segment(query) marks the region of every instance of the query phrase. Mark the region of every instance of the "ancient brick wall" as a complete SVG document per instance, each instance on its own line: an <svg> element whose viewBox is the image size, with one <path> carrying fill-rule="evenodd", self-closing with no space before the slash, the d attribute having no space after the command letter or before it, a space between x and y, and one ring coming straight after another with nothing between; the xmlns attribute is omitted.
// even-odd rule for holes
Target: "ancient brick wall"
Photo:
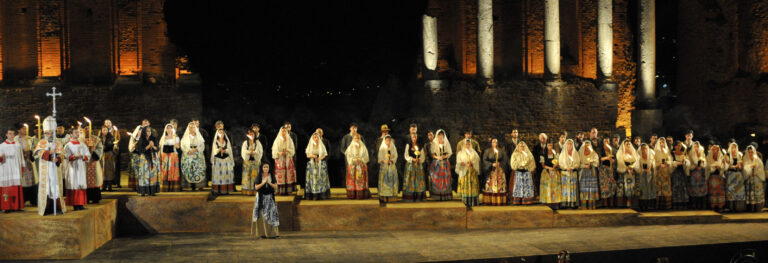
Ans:
<svg viewBox="0 0 768 263"><path fill-rule="evenodd" d="M15 83L19 81L33 79L37 76L38 71L37 50L37 36L36 32L37 22L37 14L36 1L32 0L20 0L16 1L0 1L0 18L2 26L0 33L2 40L0 43L2 50L3 72L3 83Z"/></svg>
<svg viewBox="0 0 768 263"><path fill-rule="evenodd" d="M113 78L113 55L112 48L113 44L112 27L114 14L112 1L68 0L67 15L69 21L68 40L70 65L65 75L67 82L88 84L97 83L109 83Z"/></svg>
<svg viewBox="0 0 768 263"><path fill-rule="evenodd" d="M768 70L768 4L761 1L701 1L683 0L679 2L680 10L678 37L679 41L678 88L677 92L680 104L666 113L665 122L676 123L695 129L701 134L720 136L743 135L745 127L764 126L768 119L768 110L765 106L765 102L768 97L768 80L764 77ZM763 135L768 131L762 130Z"/></svg>

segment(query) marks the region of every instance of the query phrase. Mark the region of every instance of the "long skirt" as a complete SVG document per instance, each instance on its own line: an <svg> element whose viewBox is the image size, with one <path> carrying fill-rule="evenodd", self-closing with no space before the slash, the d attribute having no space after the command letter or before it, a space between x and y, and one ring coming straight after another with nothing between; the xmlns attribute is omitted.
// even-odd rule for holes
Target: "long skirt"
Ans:
<svg viewBox="0 0 768 263"><path fill-rule="evenodd" d="M568 208L574 208L578 207L579 203L579 197L578 176L576 171L572 171L562 170L560 175L561 179L561 197L560 199L561 203L561 207Z"/></svg>
<svg viewBox="0 0 768 263"><path fill-rule="evenodd" d="M656 170L655 174L655 178L657 201L657 209L671 209L672 205L672 192L671 179L669 174L668 169L661 168Z"/></svg>
<svg viewBox="0 0 768 263"><path fill-rule="evenodd" d="M275 175L277 182L278 187L276 195L289 195L296 191L296 171L294 161L292 158L282 157L282 156L275 159Z"/></svg>
<svg viewBox="0 0 768 263"><path fill-rule="evenodd" d="M129 183L128 187L134 190L138 190L138 179L140 167L140 158L141 154L131 153L131 166L129 170Z"/></svg>
<svg viewBox="0 0 768 263"><path fill-rule="evenodd" d="M330 189L329 174L328 176L327 162L324 160L320 161L318 165L316 162L310 160L307 164L306 172L305 193L305 199L317 200L320 199L327 199L331 197Z"/></svg>
<svg viewBox="0 0 768 263"><path fill-rule="evenodd" d="M242 194L244 195L253 196L257 193L255 189L256 180L258 177L260 166L260 161L257 160L253 161L244 161L242 168Z"/></svg>
<svg viewBox="0 0 768 263"><path fill-rule="evenodd" d="M218 194L228 194L234 190L234 163L233 159L229 158L223 158L214 157L212 164L212 191Z"/></svg>
<svg viewBox="0 0 768 263"><path fill-rule="evenodd" d="M583 167L579 172L579 197L581 208L590 209L595 209L597 201L600 197L599 192L599 185L598 180L597 169L593 168L588 169Z"/></svg>
<svg viewBox="0 0 768 263"><path fill-rule="evenodd" d="M157 157L150 159L152 160L147 160L145 155L139 155L138 193L144 195L153 195L159 192L159 176L160 172L159 161Z"/></svg>
<svg viewBox="0 0 768 263"><path fill-rule="evenodd" d="M202 152L198 152L191 155L189 154L184 154L182 159L181 168L185 178L184 185L193 188L198 188L202 189L203 187L207 186L206 179L205 175L206 165Z"/></svg>
<svg viewBox="0 0 768 263"><path fill-rule="evenodd" d="M684 172L683 168L680 166L674 170L671 176L672 200L673 208L677 209L681 209L686 208L689 201L689 198L687 186L687 179Z"/></svg>
<svg viewBox="0 0 768 263"><path fill-rule="evenodd" d="M708 192L708 183L705 177L704 169L700 169L696 170L691 170L687 182L687 186L688 196L693 197L702 198L707 196Z"/></svg>
<svg viewBox="0 0 768 263"><path fill-rule="evenodd" d="M162 186L162 192L175 192L180 191L180 183L178 161L178 154L174 152L172 153L160 153L160 167Z"/></svg>
<svg viewBox="0 0 768 263"><path fill-rule="evenodd" d="M279 219L277 206L273 194L268 194L260 195L256 194L252 216L251 235L267 238L273 238L279 236Z"/></svg>
<svg viewBox="0 0 768 263"><path fill-rule="evenodd" d="M480 204L478 199L479 193L479 180L478 175L473 169L469 169L464 175L460 175L458 179L457 190L457 195L461 197L462 201L466 206L470 207L475 206Z"/></svg>
<svg viewBox="0 0 768 263"><path fill-rule="evenodd" d="M745 182L744 177L741 171L730 170L726 172L726 200L730 209L737 212L745 210L746 193L745 190Z"/></svg>
<svg viewBox="0 0 768 263"><path fill-rule="evenodd" d="M102 198L101 195L101 188L103 181L100 182L98 176L98 166L102 164L97 161L90 161L86 163L86 181L87 187L86 191L87 201L96 204L98 204Z"/></svg>
<svg viewBox="0 0 768 263"><path fill-rule="evenodd" d="M346 181L346 190L348 199L366 199L370 198L370 192L368 182L367 165L364 163L356 164L351 164L347 166Z"/></svg>
<svg viewBox="0 0 768 263"><path fill-rule="evenodd" d="M620 207L632 207L636 205L636 200L639 196L639 190L637 187L636 177L634 173L628 172L619 172L618 175L616 196L617 198L617 205Z"/></svg>
<svg viewBox="0 0 768 263"><path fill-rule="evenodd" d="M751 176L745 181L746 203L748 205L755 205L764 204L765 200L765 196L764 189L765 181L761 180L756 176Z"/></svg>
<svg viewBox="0 0 768 263"><path fill-rule="evenodd" d="M516 205L526 205L533 204L535 200L534 186L533 182L532 173L526 170L516 170L515 173L514 183L514 187L512 193L513 198L512 203Z"/></svg>
<svg viewBox="0 0 768 263"><path fill-rule="evenodd" d="M379 164L378 193L380 200L385 202L389 202L396 201L398 192L398 175L395 163L389 165L383 164Z"/></svg>
<svg viewBox="0 0 768 263"><path fill-rule="evenodd" d="M612 198L616 195L617 187L617 183L615 179L614 180L614 175L613 171L610 166L600 165L598 169L599 179L599 195L601 199L608 199Z"/></svg>
<svg viewBox="0 0 768 263"><path fill-rule="evenodd" d="M540 203L549 205L550 206L554 206L559 205L562 191L560 174L557 169L550 170L544 169L541 174L540 191Z"/></svg>
<svg viewBox="0 0 768 263"><path fill-rule="evenodd" d="M424 168L423 164L416 162L406 163L405 168L403 180L403 201L409 202L413 202L422 201L426 198L426 189Z"/></svg>
<svg viewBox="0 0 768 263"><path fill-rule="evenodd" d="M708 181L708 190L710 206L711 208L716 210L720 210L724 208L726 202L725 187L725 179L717 174L710 174Z"/></svg>
<svg viewBox="0 0 768 263"><path fill-rule="evenodd" d="M499 168L489 173L488 177L485 184L483 192L483 203L486 205L494 205L499 206L507 204L507 187L506 176L503 170Z"/></svg>
<svg viewBox="0 0 768 263"><path fill-rule="evenodd" d="M119 178L116 173L116 156L114 152L110 151L105 151L102 157L103 172L104 182L105 185L111 185L119 183L117 181Z"/></svg>
<svg viewBox="0 0 768 263"><path fill-rule="evenodd" d="M653 172L642 172L638 174L637 183L640 193L639 200L655 200L657 196L656 184Z"/></svg>
<svg viewBox="0 0 768 263"><path fill-rule="evenodd" d="M430 166L430 194L432 199L439 201L443 201L452 200L452 180L451 165L448 160L439 160L435 159Z"/></svg>

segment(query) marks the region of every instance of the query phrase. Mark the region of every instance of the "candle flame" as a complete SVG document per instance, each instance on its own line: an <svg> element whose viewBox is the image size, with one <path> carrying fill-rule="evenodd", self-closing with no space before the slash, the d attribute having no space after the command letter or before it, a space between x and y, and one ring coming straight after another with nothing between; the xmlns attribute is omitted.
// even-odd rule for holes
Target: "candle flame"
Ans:
<svg viewBox="0 0 768 263"><path fill-rule="evenodd" d="M84 118L86 122L91 123L91 120L88 118L84 116L83 118Z"/></svg>
<svg viewBox="0 0 768 263"><path fill-rule="evenodd" d="M498 154L498 150L496 149L494 149L494 151L497 155Z"/></svg>
<svg viewBox="0 0 768 263"><path fill-rule="evenodd" d="M415 150L418 151L419 149L419 147L417 146L415 146Z"/></svg>
<svg viewBox="0 0 768 263"><path fill-rule="evenodd" d="M29 127L28 124L24 123L23 126L28 128Z"/></svg>
<svg viewBox="0 0 768 263"><path fill-rule="evenodd" d="M34 117L36 117L34 118L39 120L40 119L39 115L35 115Z"/></svg>
<svg viewBox="0 0 768 263"><path fill-rule="evenodd" d="M113 128L115 131L119 131L118 130L117 126L113 126Z"/></svg>
<svg viewBox="0 0 768 263"><path fill-rule="evenodd" d="M82 124L80 121L79 121L77 121L78 127L79 129Z"/></svg>
<svg viewBox="0 0 768 263"><path fill-rule="evenodd" d="M132 134L130 132L126 132L126 133L128 136L132 136Z"/></svg>
<svg viewBox="0 0 768 263"><path fill-rule="evenodd" d="M252 140L253 140L253 137L250 135L246 135L247 137L248 138Z"/></svg>

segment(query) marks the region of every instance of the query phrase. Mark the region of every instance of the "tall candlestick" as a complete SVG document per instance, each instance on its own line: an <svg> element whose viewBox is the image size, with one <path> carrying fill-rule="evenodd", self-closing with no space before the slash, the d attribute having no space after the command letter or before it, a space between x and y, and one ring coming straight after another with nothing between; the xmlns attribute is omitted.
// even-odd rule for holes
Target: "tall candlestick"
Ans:
<svg viewBox="0 0 768 263"><path fill-rule="evenodd" d="M24 123L23 125L25 128L25 140L27 135L28 136L29 127L28 124Z"/></svg>
<svg viewBox="0 0 768 263"><path fill-rule="evenodd" d="M92 135L92 124L90 119L84 116L83 118L88 122L88 139L91 139Z"/></svg>
<svg viewBox="0 0 768 263"><path fill-rule="evenodd" d="M37 120L37 137L39 141L41 138L41 120L39 116L40 115L35 115L35 117Z"/></svg>

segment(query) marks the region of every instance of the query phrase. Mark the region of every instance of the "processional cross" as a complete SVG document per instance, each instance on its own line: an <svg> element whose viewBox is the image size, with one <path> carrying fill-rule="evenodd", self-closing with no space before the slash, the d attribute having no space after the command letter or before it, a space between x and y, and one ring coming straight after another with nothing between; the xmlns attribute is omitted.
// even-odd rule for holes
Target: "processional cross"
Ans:
<svg viewBox="0 0 768 263"><path fill-rule="evenodd" d="M46 93L47 98L48 97L52 97L52 117L55 122L56 119L56 97L58 96L62 96L61 92L57 93L56 91L56 87L54 86L51 93ZM55 138L57 138L56 131L55 127L53 130L53 134L54 142L53 141L54 152L51 158L51 160L55 160L56 156L56 143ZM57 203L54 199L54 202L52 202L54 206L53 208L54 216L56 216L57 204ZM58 169L54 169L54 179L58 184L58 176L56 173ZM50 181L49 184L50 186Z"/></svg>

